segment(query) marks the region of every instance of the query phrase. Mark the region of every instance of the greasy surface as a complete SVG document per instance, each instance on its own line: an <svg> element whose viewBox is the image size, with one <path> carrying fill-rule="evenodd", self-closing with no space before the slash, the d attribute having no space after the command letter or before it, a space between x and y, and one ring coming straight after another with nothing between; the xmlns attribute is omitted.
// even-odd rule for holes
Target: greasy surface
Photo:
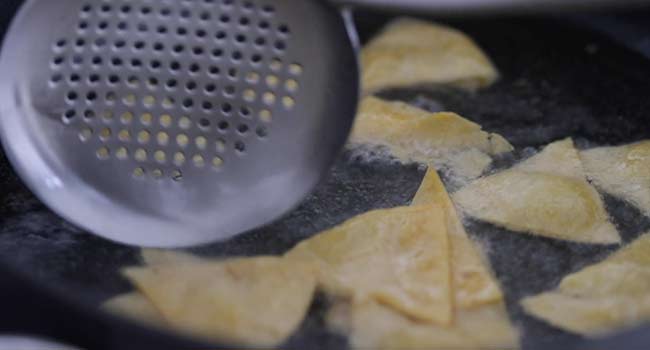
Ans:
<svg viewBox="0 0 650 350"><path fill-rule="evenodd" d="M372 211L356 217L300 243L285 256L291 263L299 265L315 265L319 283L329 294L349 298L356 304L371 300L384 304L412 318L448 326L452 321L452 296L449 242L444 208L436 203L418 206L400 207Z"/></svg>
<svg viewBox="0 0 650 350"><path fill-rule="evenodd" d="M409 18L400 18L390 24L362 50L361 55L363 91L366 93L389 87L410 86L426 83L441 83L454 85L472 90L493 83L498 77L498 72L483 52L472 40L460 31L443 25L420 21Z"/></svg>
<svg viewBox="0 0 650 350"><path fill-rule="evenodd" d="M300 324L306 314L315 290L316 282L312 275L308 264L294 264L277 257L236 258L228 261L192 262L173 264L161 264L142 267L127 268L123 273L129 278L141 293L145 295L174 329L198 336L216 339L225 339L233 343L267 347L278 345L291 335Z"/></svg>
<svg viewBox="0 0 650 350"><path fill-rule="evenodd" d="M509 169L477 180L453 194L454 203L468 215L511 230L578 242L601 244L613 244L621 241L616 228L610 222L599 193L586 181L580 160L571 140L566 139L548 145L539 153Z"/></svg>
<svg viewBox="0 0 650 350"><path fill-rule="evenodd" d="M526 298L521 302L527 312L558 327L584 335L600 335L613 332L618 329L629 327L650 319L650 297L647 292L650 288L650 234L645 234L625 247L598 263L585 268L564 278L556 290Z"/></svg>
<svg viewBox="0 0 650 350"><path fill-rule="evenodd" d="M650 216L650 140L616 147L598 147L581 152L581 158L588 176L597 187L613 195L630 202L645 213Z"/></svg>
<svg viewBox="0 0 650 350"><path fill-rule="evenodd" d="M647 119L650 101L646 96L650 88L650 64L646 59L603 38L554 21L540 21L532 19L495 19L451 23L477 40L500 69L503 77L494 86L474 94L428 87L388 92L386 96L416 103L427 108L452 110L480 124L487 130L500 133L520 149L522 156L531 154L525 147L537 147L570 135L597 145L616 145L642 140L650 135ZM4 159L0 163L0 256L40 280L62 289L77 300L87 300L92 308L110 296L130 290L129 284L119 275L119 269L139 263L139 250L111 243L84 233L61 220L46 209L25 190ZM196 250L205 255L227 256L283 253L304 238L367 210L408 204L420 184L424 172L416 166L406 166L382 161L350 162L344 154L324 184L296 210L283 220L225 243L212 245ZM613 247L591 246L511 233L487 224L471 222L467 229L470 235L487 243L490 260L504 291L510 314L523 331L524 349L560 348L551 342L557 341L570 344L580 338L538 321L522 312L518 299L554 288L563 276L603 257ZM322 319L327 302L321 298L312 306L311 315L282 349L345 349L346 340L326 331ZM650 222L636 208L608 196L605 203L626 242L650 229ZM362 36L367 39L384 21L380 16L363 14L359 16ZM508 166L513 159L508 158L497 161L496 167ZM11 12L0 12L5 20Z"/></svg>
<svg viewBox="0 0 650 350"><path fill-rule="evenodd" d="M454 300L457 307L469 308L500 301L503 296L499 287L488 267L488 263L483 257L480 246L470 240L439 176L435 170L429 169L425 175L421 185L412 201L412 205L418 205L430 203L437 203L445 209L451 252L451 270Z"/></svg>

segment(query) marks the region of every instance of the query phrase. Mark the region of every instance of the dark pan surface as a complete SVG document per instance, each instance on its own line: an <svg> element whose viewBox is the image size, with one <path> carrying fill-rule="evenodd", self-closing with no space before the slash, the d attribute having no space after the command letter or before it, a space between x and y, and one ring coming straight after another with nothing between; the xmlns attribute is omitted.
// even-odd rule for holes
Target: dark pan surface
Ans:
<svg viewBox="0 0 650 350"><path fill-rule="evenodd" d="M650 110L650 63L646 58L607 39L559 20L502 19L463 21L451 23L474 37L493 59L502 72L502 80L486 90L472 94L429 86L384 92L383 97L407 101L427 108L452 110L509 139L518 149L515 156L500 160L498 166L505 167L543 145L573 135L581 146L627 143L650 137L646 113ZM0 255L39 280L95 305L115 294L128 291L130 286L119 274L119 268L138 263L138 250L109 242L80 231L57 217L36 200L21 183L2 156L0 165ZM425 169L417 165L403 165L385 160L360 160L346 150L326 181L299 208L278 222L223 243L197 248L196 253L211 256L233 256L283 253L301 240L357 214L373 209L407 204L419 185ZM581 338L553 328L524 315L517 303L521 297L552 288L565 275L604 256L615 248L569 243L508 232L480 222L469 222L468 231L488 246L492 266L504 288L511 317L523 330L525 349L547 349L552 341L578 342ZM324 297L318 297L301 329L283 348L308 349L345 349L346 339L324 330L322 316L328 305ZM627 242L650 228L650 221L634 209L612 198L607 198L607 206ZM386 19L376 14L360 14L359 19L361 35L367 39Z"/></svg>

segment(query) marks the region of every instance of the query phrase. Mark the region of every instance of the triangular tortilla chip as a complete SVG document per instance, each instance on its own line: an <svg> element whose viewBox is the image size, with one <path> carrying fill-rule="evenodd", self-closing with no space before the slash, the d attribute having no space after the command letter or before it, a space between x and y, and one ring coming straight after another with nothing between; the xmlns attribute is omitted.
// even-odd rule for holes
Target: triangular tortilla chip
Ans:
<svg viewBox="0 0 650 350"><path fill-rule="evenodd" d="M622 146L595 148L580 153L587 175L597 187L610 194L629 202L641 210L646 215L650 216L650 140Z"/></svg>
<svg viewBox="0 0 650 350"><path fill-rule="evenodd" d="M404 350L437 349L453 350L506 349L518 349L518 335L516 330L512 325L502 302L483 306L470 310L462 310L457 313L454 327L445 327L422 323L410 319L384 306L371 302L349 306L349 311L339 310L340 313L347 312L348 319L345 330L350 338L350 344L353 349Z"/></svg>
<svg viewBox="0 0 650 350"><path fill-rule="evenodd" d="M497 135L483 131L480 125L463 118L456 114L447 112L439 113L432 113L401 102L388 102L375 97L367 97L362 100L352 133L351 138L351 143L378 145L385 146L389 148L392 155L405 162L414 161L438 166L445 165L460 152L475 149L485 154L498 154L511 151L512 147L505 139Z"/></svg>
<svg viewBox="0 0 650 350"><path fill-rule="evenodd" d="M320 283L331 294L348 297L358 303L373 299L412 317L445 325L450 324L452 317L448 237L443 209L437 204L377 210L360 215L301 243L286 255L298 265L306 261L313 261L317 264Z"/></svg>
<svg viewBox="0 0 650 350"><path fill-rule="evenodd" d="M143 322L150 325L159 326L166 325L166 322L161 314L149 300L145 296L138 292L132 292L116 296L103 303L102 308L109 312ZM205 261L198 257L181 251L157 249L142 249L141 254L143 262L147 265L175 265L191 263L200 263Z"/></svg>
<svg viewBox="0 0 650 350"><path fill-rule="evenodd" d="M199 257L186 252L179 251L175 250L153 249L146 248L141 250L142 261L147 265L156 265L173 264L173 265L189 263L198 263L205 262L205 260Z"/></svg>
<svg viewBox="0 0 650 350"><path fill-rule="evenodd" d="M604 260L565 277L556 290L523 299L522 304L528 313L562 329L585 335L600 335L609 333L650 320L650 297L647 292L650 288L650 232L641 237Z"/></svg>
<svg viewBox="0 0 650 350"><path fill-rule="evenodd" d="M467 308L492 303L503 299L500 288L488 269L482 255L475 244L469 239L445 188L435 169L429 169L426 174L412 202L413 205L436 203L444 207L446 215L451 248L451 261L453 286L455 297L455 302L458 307Z"/></svg>
<svg viewBox="0 0 650 350"><path fill-rule="evenodd" d="M644 234L632 243L612 254L602 262L587 267L564 278L559 287L561 292L577 296L636 295L647 294L650 289L650 234Z"/></svg>
<svg viewBox="0 0 650 350"><path fill-rule="evenodd" d="M469 180L473 180L479 177L492 165L493 161L492 157L477 149L469 149L469 150L458 152L450 156L445 165L451 171L450 176L455 182L465 185Z"/></svg>
<svg viewBox="0 0 650 350"><path fill-rule="evenodd" d="M572 241L587 243L612 244L621 242L616 228L610 221L601 198L597 192L586 180L582 174L580 162L575 153L575 149L571 141L564 140L547 146L541 153L508 170L477 180L453 194L453 201L468 215L512 230Z"/></svg>
<svg viewBox="0 0 650 350"><path fill-rule="evenodd" d="M154 326L162 326L166 325L166 322L160 313L150 301L140 293L136 292L132 292L116 296L106 301L102 306L103 309L109 312Z"/></svg>
<svg viewBox="0 0 650 350"><path fill-rule="evenodd" d="M327 315L328 325L336 331L349 335L352 349L402 349L406 350L433 349L465 350L480 349L518 349L518 333L511 323L507 314L499 287L485 266L479 252L467 236L444 187L437 173L431 168L427 173L413 201L413 205L423 205L435 203L443 207L448 226L451 248L451 259L453 295L456 307L454 322L446 327L415 320L406 316L387 306L373 301L351 303L338 299Z"/></svg>
<svg viewBox="0 0 650 350"><path fill-rule="evenodd" d="M376 37L364 47L361 54L362 70L362 83L365 94L385 88L409 86L425 83L447 84L472 90L492 84L498 77L498 72L487 56L482 51L470 38L461 32L451 28L430 22L412 19L401 18L393 21Z"/></svg>
<svg viewBox="0 0 650 350"><path fill-rule="evenodd" d="M557 292L549 292L524 299L522 304L526 312L556 327L578 334L586 336L600 336L610 334L619 330L637 325L642 322L650 320L650 297L640 297L636 298L612 296L606 297L577 297Z"/></svg>
<svg viewBox="0 0 650 350"><path fill-rule="evenodd" d="M566 139L554 142L548 145L540 152L516 165L514 169L521 171L545 173L547 174L563 176L576 179L576 180L585 181L585 173L577 150L571 138Z"/></svg>
<svg viewBox="0 0 650 350"><path fill-rule="evenodd" d="M456 327L468 337L472 339L479 344L479 349L519 349L519 333L510 320L504 301L495 303L481 306L477 308L464 310L462 309L458 310L457 317Z"/></svg>
<svg viewBox="0 0 650 350"><path fill-rule="evenodd" d="M173 328L198 336L231 341L253 346L273 346L279 344L292 334L300 324L310 305L315 288L315 280L308 265L290 263L278 257L257 257L236 259L220 262L195 263L176 265L165 264L148 267L126 269L124 273L161 313Z"/></svg>

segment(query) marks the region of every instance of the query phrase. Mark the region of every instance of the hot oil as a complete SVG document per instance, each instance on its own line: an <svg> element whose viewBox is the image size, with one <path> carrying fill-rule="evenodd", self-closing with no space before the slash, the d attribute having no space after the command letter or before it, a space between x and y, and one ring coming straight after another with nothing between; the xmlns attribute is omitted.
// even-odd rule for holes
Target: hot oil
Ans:
<svg viewBox="0 0 650 350"><path fill-rule="evenodd" d="M536 154L546 144L567 137L572 137L579 149L632 142L650 135L645 127L631 133L628 126L631 120L639 116L625 118L620 115L613 118L609 117L611 105L603 106L595 94L588 95L589 88L585 87L579 93L560 81L567 80L567 76L542 74L538 77L525 76L517 78L506 75L500 83L484 91L473 93L433 86L384 92L382 97L405 101L434 112L447 110L456 112L482 125L486 131L502 133L517 149L512 154L496 159L488 173L494 173L508 168L520 161ZM464 223L469 234L485 246L492 267L503 287L511 317L522 331L524 349L544 349L558 342L576 342L583 338L550 326L525 314L518 303L520 298L554 288L565 275L603 259L618 247L579 244L512 232L487 223L466 219ZM602 193L608 212L625 242L629 242L650 229L650 220L629 204ZM538 68L545 63L536 62L530 69ZM453 179L442 176L447 184L453 183ZM530 73L520 66L511 69ZM598 78L594 76L590 80L608 79L612 76Z"/></svg>
<svg viewBox="0 0 650 350"><path fill-rule="evenodd" d="M490 172L506 169L522 159L528 158L548 143L570 136L574 138L579 148L633 142L650 136L647 119L650 102L645 95L650 89L650 63L639 55L601 37L556 21L501 19L456 23L458 28L468 33L485 49L502 73L501 81L490 88L474 93L428 86L384 92L381 97L405 101L433 110L451 110L483 126L484 130L501 134L517 148L514 153L495 160ZM79 231L49 211L32 196L2 159L0 163L0 256L21 264L24 270L46 283L55 285L96 305L108 297L129 290L130 286L119 274L120 269L138 263L138 249L115 244ZM419 187L425 171L423 165L398 163L382 149L365 150L349 149L342 154L326 180L292 213L266 227L243 234L229 241L193 249L197 254L218 257L282 254L302 240L354 216L373 209L407 205ZM524 349L555 349L554 340L577 341L581 338L551 327L524 314L516 302L522 297L553 288L563 276L604 257L617 247L576 244L507 231L489 224L468 220L464 223L470 235L486 246L491 266L503 287L511 318L522 329ZM327 331L322 320L329 303L323 295L316 299L309 315L300 329L282 349L345 349L345 338ZM608 211L626 243L650 228L649 220L632 207L608 196L604 196ZM380 16L359 16L362 36L369 36L385 21ZM595 54L584 48L595 44L600 48ZM452 179L448 174L443 179L449 184Z"/></svg>

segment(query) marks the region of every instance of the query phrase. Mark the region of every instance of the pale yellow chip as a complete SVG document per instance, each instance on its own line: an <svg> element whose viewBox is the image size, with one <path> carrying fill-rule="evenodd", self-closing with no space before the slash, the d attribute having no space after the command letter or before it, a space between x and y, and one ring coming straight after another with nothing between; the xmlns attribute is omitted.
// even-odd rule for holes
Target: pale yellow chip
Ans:
<svg viewBox="0 0 650 350"><path fill-rule="evenodd" d="M136 292L132 292L116 296L106 301L102 306L103 309L109 312L154 326L163 326L167 324L160 313L149 300L140 293Z"/></svg>
<svg viewBox="0 0 650 350"><path fill-rule="evenodd" d="M458 182L466 184L469 180L473 180L481 176L493 163L493 159L487 154L477 149L470 149L456 153L450 156L446 164L451 172L452 177Z"/></svg>
<svg viewBox="0 0 650 350"><path fill-rule="evenodd" d="M445 26L419 20L402 18L394 21L364 47L361 54L363 91L367 94L384 88L409 86L428 83L446 84L472 90L492 84L498 77L498 72L489 59L476 44L473 40L461 32Z"/></svg>
<svg viewBox="0 0 650 350"><path fill-rule="evenodd" d="M554 142L546 146L542 151L518 164L514 168L519 171L536 172L567 177L582 181L585 181L585 173L577 150L571 138L567 138L562 140Z"/></svg>
<svg viewBox="0 0 650 350"><path fill-rule="evenodd" d="M605 244L620 243L620 238L616 229L610 221L601 198L597 191L588 183L582 174L580 161L570 140L564 140L550 145L537 155L508 170L477 180L453 194L453 201L468 215L512 230L577 242Z"/></svg>
<svg viewBox="0 0 650 350"><path fill-rule="evenodd" d="M648 294L650 290L650 234L644 234L633 242L614 253L602 262L589 266L564 278L559 286L559 291L576 296L595 296L626 295L631 296Z"/></svg>
<svg viewBox="0 0 650 350"><path fill-rule="evenodd" d="M453 327L448 328L424 323L418 323L387 307L374 302L368 302L349 305L348 315L349 319L346 331L349 338L351 349L420 349L425 348L444 349L475 347L477 343L466 337L457 329ZM346 310L339 310L340 314Z"/></svg>
<svg viewBox="0 0 650 350"><path fill-rule="evenodd" d="M512 146L503 137L483 131L480 125L463 118L456 114L447 112L439 113L432 113L401 102L390 102L374 97L367 97L362 100L352 133L350 141L354 144L366 144L384 146L388 148L393 156L405 162L419 162L439 166L448 164L450 160L459 153L474 149L486 154L494 155L513 150ZM484 158L478 161L484 163Z"/></svg>
<svg viewBox="0 0 650 350"><path fill-rule="evenodd" d="M409 350L434 349L443 349L447 350L512 349L518 348L518 332L511 324L503 303L499 303L482 306L477 309L458 311L455 324L451 328L416 322L382 305L370 302L361 304L351 305L348 312L347 331L352 349ZM340 314L346 310L338 310Z"/></svg>
<svg viewBox="0 0 650 350"><path fill-rule="evenodd" d="M252 346L275 346L291 335L300 324L310 306L316 283L308 264L292 264L279 257L257 257L236 259L220 262L193 263L176 265L170 264L154 265L150 267L126 269L124 273L151 302L173 328L198 336L235 342Z"/></svg>
<svg viewBox="0 0 650 350"><path fill-rule="evenodd" d="M443 207L447 223L451 247L451 260L453 296L455 306L454 319L450 325L442 326L412 319L388 306L372 301L352 303L339 300L327 315L327 323L333 329L349 336L351 348L356 349L402 350L437 349L461 350L498 349L517 349L519 345L518 333L511 323L507 314L499 286L489 272L478 250L467 236L444 187L436 171L431 169L426 174L412 204L418 206L435 203Z"/></svg>
<svg viewBox="0 0 650 350"><path fill-rule="evenodd" d="M646 215L650 216L650 141L645 141L622 146L597 148L581 152L581 156L587 175L597 187L610 194L627 201L637 207Z"/></svg>
<svg viewBox="0 0 650 350"><path fill-rule="evenodd" d="M521 302L526 312L555 326L569 331L589 336L595 336L609 333L650 320L650 297L648 293L650 286L650 234L646 233L634 242L618 251L599 263L587 267L564 278L556 290L527 298Z"/></svg>
<svg viewBox="0 0 650 350"><path fill-rule="evenodd" d="M446 213L451 250L451 263L453 287L456 306L464 308L474 307L499 301L503 298L499 285L489 271L482 255L475 243L470 240L459 218L455 208L440 178L434 169L429 169L425 175L421 185L414 198L412 204L416 205L432 203L437 203L443 207Z"/></svg>
<svg viewBox="0 0 650 350"><path fill-rule="evenodd" d="M631 327L650 320L650 296L640 296L635 298L614 296L602 297L577 297L557 292L548 292L537 296L524 299L522 304L526 312L559 328L575 333L587 336L600 336L610 334L625 328Z"/></svg>
<svg viewBox="0 0 650 350"><path fill-rule="evenodd" d="M153 249L145 249L147 248L141 250L141 254L143 262L147 265L160 265L171 264L173 265L189 263L198 263L205 262L205 260L199 257L186 252L179 251L175 250Z"/></svg>
<svg viewBox="0 0 650 350"><path fill-rule="evenodd" d="M504 301L499 302L494 303L476 308L458 311L457 318L456 327L464 333L467 337L472 339L480 345L479 349L519 349L519 333L517 329L510 320Z"/></svg>
<svg viewBox="0 0 650 350"><path fill-rule="evenodd" d="M103 303L102 308L111 313L143 322L150 325L159 326L167 325L164 318L151 302L142 294L138 292L131 292L116 296ZM188 253L173 250L153 249L142 249L141 254L143 262L147 265L161 265L168 264L173 265L191 263L201 263L202 259Z"/></svg>
<svg viewBox="0 0 650 350"><path fill-rule="evenodd" d="M414 318L446 325L452 321L452 307L450 282L449 245L444 210L438 205L424 205L371 211L356 217L301 243L288 253L287 257L298 265L311 261L315 262L321 285L331 294L348 297L358 303L370 300L376 300Z"/></svg>

